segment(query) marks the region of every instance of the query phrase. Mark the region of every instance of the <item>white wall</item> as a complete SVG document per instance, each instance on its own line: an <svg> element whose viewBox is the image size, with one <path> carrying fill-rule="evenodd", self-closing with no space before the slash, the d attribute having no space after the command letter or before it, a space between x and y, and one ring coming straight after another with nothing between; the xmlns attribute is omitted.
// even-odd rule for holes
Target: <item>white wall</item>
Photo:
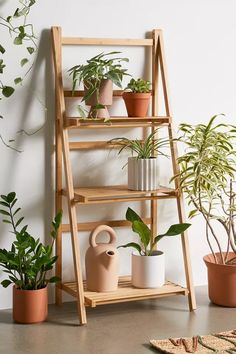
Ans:
<svg viewBox="0 0 236 354"><path fill-rule="evenodd" d="M176 127L182 121L193 123L206 122L211 115L224 112L233 124L236 113L235 99L236 83L236 49L235 45L236 31L235 13L236 5L234 0L151 0L145 1L129 0L116 2L108 0L97 1L93 0L82 1L70 0L38 0L32 11L30 17L40 38L40 44L35 66L26 84L11 98L1 102L1 112L6 119L0 121L0 132L5 138L14 136L19 129L34 130L45 124L43 129L37 134L29 137L17 135L17 146L25 151L20 154L12 151L0 144L0 194L15 190L27 220L34 235L38 235L46 241L53 210L54 197L53 192L53 131L54 107L53 74L50 49L50 27L54 25L62 26L64 36L143 38L147 32L155 28L163 28L164 34L172 103ZM92 185L125 181L125 170L121 169L125 156L117 160L115 152L97 152L96 154L87 152L82 156L74 152L72 157L75 171L80 178L81 185L89 182ZM204 237L204 227L201 219L195 218L189 234L193 272L195 285L206 284L206 272L201 258L208 250ZM184 284L184 279L180 243L180 239L164 240L160 246L167 254L167 277ZM106 218L123 218L127 205L118 204L110 206L105 204L97 208L85 207L80 209L80 220L91 220ZM175 202L160 202L159 229L164 230L169 223L177 222ZM129 70L133 75L143 75L144 52L139 49L126 50L122 48L124 55L128 55L130 59ZM74 47L66 49L64 65L66 69L100 50L84 48L80 51ZM10 71L7 77L10 82L19 73L17 47L8 45ZM69 237L65 236L65 277L71 280L71 258ZM13 236L9 233L6 225L0 224L0 247L9 247ZM0 308L11 307L11 289L0 288ZM7 16L17 5L17 1L0 1L1 13ZM129 272L129 255L127 250L121 250L121 274ZM170 176L167 161L161 161L162 182L167 183ZM130 230L119 230L120 242L131 238ZM7 31L0 27L1 41L9 42ZM82 234L80 241L84 251L88 245L86 235ZM124 108L122 103L116 103L114 111L121 112ZM100 139L109 138L106 132L102 130ZM36 94L45 104L47 112L36 98ZM124 131L114 132L112 137L126 133ZM84 174L79 173L79 165L84 167Z"/></svg>

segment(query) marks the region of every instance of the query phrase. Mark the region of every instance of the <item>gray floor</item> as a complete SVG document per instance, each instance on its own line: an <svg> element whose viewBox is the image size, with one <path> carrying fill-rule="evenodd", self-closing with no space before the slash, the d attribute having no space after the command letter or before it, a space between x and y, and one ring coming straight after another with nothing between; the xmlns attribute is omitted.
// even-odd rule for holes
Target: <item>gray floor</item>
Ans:
<svg viewBox="0 0 236 354"><path fill-rule="evenodd" d="M206 287L197 287L196 292L198 308L194 313L188 313L187 298L179 296L147 301L124 303L114 305L100 306L94 309L88 309L88 325L80 327L78 323L75 303L65 303L61 309L51 304L49 311L49 318L47 323L33 325L18 325L13 323L11 317L11 310L0 311L0 353L11 354L19 353L30 354L124 354L145 354L157 352L149 346L149 340L160 338L186 336L211 333L236 328L236 309L218 307L209 303Z"/></svg>

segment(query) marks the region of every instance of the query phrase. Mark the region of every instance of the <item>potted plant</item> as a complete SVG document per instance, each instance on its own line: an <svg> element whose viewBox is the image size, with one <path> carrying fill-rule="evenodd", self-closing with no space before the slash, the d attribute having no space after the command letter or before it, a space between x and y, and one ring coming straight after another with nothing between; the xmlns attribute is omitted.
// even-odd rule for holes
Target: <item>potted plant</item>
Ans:
<svg viewBox="0 0 236 354"><path fill-rule="evenodd" d="M110 116L107 107L112 104L113 90L112 92L113 83L122 89L122 82L124 75L127 75L127 69L122 68L121 63L130 61L126 58L112 57L113 55L120 54L120 52L114 51L115 52L101 53L89 59L85 65L77 65L69 69L70 76L72 74L73 85L72 90L74 91L77 85L84 84L85 93L82 101L85 101L86 105L90 105L91 108L88 116L94 118L104 118L108 119ZM84 109L80 104L78 107L81 117L85 118L86 114Z"/></svg>
<svg viewBox="0 0 236 354"><path fill-rule="evenodd" d="M147 114L148 109L150 101L151 94L150 89L151 85L150 81L144 80L140 78L139 77L136 81L133 77L128 84L123 94L123 99L124 99L127 111L129 117L145 117Z"/></svg>
<svg viewBox="0 0 236 354"><path fill-rule="evenodd" d="M206 228L206 237L211 253L203 257L208 270L208 279L209 297L212 302L220 305L236 307L236 233L235 220L236 216L235 165L235 139L236 127L225 123L226 122L215 123L218 116L214 116L210 120L208 124L199 124L195 126L188 124L180 124L180 130L184 135L180 138L187 146L186 152L178 159L180 164L180 173L174 177L178 179L183 192L185 192L190 204L194 209L190 211L189 218L201 213L205 222Z"/></svg>
<svg viewBox="0 0 236 354"><path fill-rule="evenodd" d="M13 319L19 323L30 323L43 322L47 317L48 309L48 295L47 284L56 282L60 279L55 276L48 276L48 273L52 268L58 257L52 255L53 250L53 246L61 220L62 215L61 211L57 214L52 223L52 230L50 234L52 241L50 245L43 245L40 240L33 237L27 231L28 225L21 227L20 225L25 217L18 218L18 214L21 208L16 208L16 204L17 200L15 191L5 195L1 195L0 200L0 204L2 208L0 212L4 217L3 222L12 225L12 233L16 236L13 242L10 250L0 249L0 265L9 277L1 282L2 286L6 288L11 284L14 284L13 289Z"/></svg>
<svg viewBox="0 0 236 354"><path fill-rule="evenodd" d="M165 233L157 236L153 239L150 228L147 226L136 212L130 208L128 208L126 214L126 219L132 223L132 230L137 233L140 239L140 243L132 242L119 246L125 248L130 247L135 249L137 253L132 253L132 285L139 288L156 288L162 286L165 281L165 270L164 253L155 249L156 244L165 236L175 236L184 232L191 224L185 223L172 225Z"/></svg>
<svg viewBox="0 0 236 354"><path fill-rule="evenodd" d="M160 150L169 145L169 139L163 138L156 138L156 134L159 130L157 129L150 134L143 142L137 139L133 140L123 137L113 139L108 143L116 145L121 146L121 148L118 153L119 154L125 149L129 149L131 153L137 156L128 158L128 189L132 190L149 191L156 190L159 185L157 169L157 155L168 156Z"/></svg>

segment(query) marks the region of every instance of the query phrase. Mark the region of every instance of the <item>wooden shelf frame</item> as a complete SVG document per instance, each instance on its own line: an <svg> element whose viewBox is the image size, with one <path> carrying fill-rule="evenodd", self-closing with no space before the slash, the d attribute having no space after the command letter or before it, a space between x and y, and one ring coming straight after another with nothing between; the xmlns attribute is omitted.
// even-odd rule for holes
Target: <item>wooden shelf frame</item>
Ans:
<svg viewBox="0 0 236 354"><path fill-rule="evenodd" d="M61 27L52 27L53 56L55 75L56 109L56 211L62 210L62 198L66 195L68 207L69 224L62 224L59 229L56 245L56 252L58 259L56 266L56 275L62 278L62 232L70 232L72 245L75 281L71 283L61 281L56 287L56 305L62 305L62 290L76 297L79 320L81 325L87 323L85 306L95 307L100 304L156 298L164 296L179 295L188 296L190 310L196 309L196 304L193 284L187 232L184 232L181 236L186 283L186 288L170 282L158 289L138 289L131 287L130 277L121 277L118 290L111 294L88 292L82 277L82 272L80 248L78 231L88 231L99 225L104 223L113 227L127 227L128 223L126 220L106 220L77 223L76 205L137 201L141 202L149 199L151 206L151 212L149 217L145 217L144 221L151 225L152 237L156 236L158 223L157 216L158 199L176 199L179 222L184 222L185 218L184 214L183 197L179 192L179 183L176 179L174 189L163 188L150 192L144 192L128 191L127 186L85 187L74 188L70 154L70 150L108 148L105 141L73 142L69 140L69 129L131 128L140 127L146 133L146 128L150 128L152 132L158 127L167 127L169 138L173 139L172 116L170 105L162 29L153 30L150 39L122 39L96 38L62 37ZM74 94L69 90L64 89L62 74L62 45L127 46L140 46L149 47L152 52L152 111L151 116L142 118L134 117L112 117L110 121L83 119L79 117L66 117L65 99L74 99L83 96L83 90L77 90ZM179 170L177 162L177 149L175 141L171 140L170 147L173 173L177 174ZM162 84L166 116L158 116L158 87ZM118 97L122 95L123 90L114 90L113 95ZM62 179L63 169L65 174L66 190L62 185Z"/></svg>

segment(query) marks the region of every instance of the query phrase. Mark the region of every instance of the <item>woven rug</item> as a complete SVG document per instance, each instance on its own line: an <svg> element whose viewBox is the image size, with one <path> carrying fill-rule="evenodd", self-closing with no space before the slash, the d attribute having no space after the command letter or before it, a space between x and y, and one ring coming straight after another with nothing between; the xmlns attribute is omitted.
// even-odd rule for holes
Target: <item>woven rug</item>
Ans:
<svg viewBox="0 0 236 354"><path fill-rule="evenodd" d="M214 354L212 353L222 354L227 353L232 354L236 354L236 330L230 330L232 331L223 332L211 335L197 336L186 338L172 338L161 340L151 340L150 342L152 346L156 348L159 352L172 354L191 353L195 353Z"/></svg>

